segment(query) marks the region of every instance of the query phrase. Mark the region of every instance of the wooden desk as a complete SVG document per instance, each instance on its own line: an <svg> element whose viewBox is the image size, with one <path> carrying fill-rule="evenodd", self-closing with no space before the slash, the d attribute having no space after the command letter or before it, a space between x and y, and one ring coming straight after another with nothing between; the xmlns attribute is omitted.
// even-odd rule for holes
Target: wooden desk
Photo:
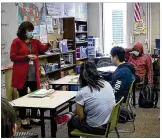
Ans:
<svg viewBox="0 0 162 139"><path fill-rule="evenodd" d="M68 75L64 77L52 82L49 83L52 85L78 85L78 82L71 82L73 79L78 78L79 78L79 75Z"/></svg>
<svg viewBox="0 0 162 139"><path fill-rule="evenodd" d="M116 69L118 67L114 66L107 66L105 67L97 68L98 71L103 72L112 72L113 73Z"/></svg>
<svg viewBox="0 0 162 139"><path fill-rule="evenodd" d="M44 121L45 119L49 119L51 122L51 137L56 137L57 125L56 121L55 120L55 116L64 110L71 107L72 106L71 101L73 99L74 99L77 93L77 91L56 91L49 97L39 98L31 97L28 95L22 97L12 101L10 103L13 107L19 109L19 108L23 108L28 109L26 108L32 109L36 109L34 108L40 109L40 116L25 116L26 118L33 117L31 118L41 119L42 123L41 124L41 133L42 137L45 137L45 126ZM50 116L48 117L43 115L46 110L50 110ZM63 108L59 109L57 108L67 103Z"/></svg>

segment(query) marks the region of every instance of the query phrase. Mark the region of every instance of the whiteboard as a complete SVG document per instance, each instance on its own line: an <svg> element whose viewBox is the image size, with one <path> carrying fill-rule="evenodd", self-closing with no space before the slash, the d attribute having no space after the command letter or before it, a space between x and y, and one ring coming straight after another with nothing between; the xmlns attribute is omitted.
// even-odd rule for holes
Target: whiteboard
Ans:
<svg viewBox="0 0 162 139"><path fill-rule="evenodd" d="M1 66L3 67L7 66L12 65L12 63L10 59L10 47L12 42L15 37L16 39L16 35L18 27L18 9L16 5L14 4L16 3L2 3L1 6L1 35L2 33L1 38Z"/></svg>

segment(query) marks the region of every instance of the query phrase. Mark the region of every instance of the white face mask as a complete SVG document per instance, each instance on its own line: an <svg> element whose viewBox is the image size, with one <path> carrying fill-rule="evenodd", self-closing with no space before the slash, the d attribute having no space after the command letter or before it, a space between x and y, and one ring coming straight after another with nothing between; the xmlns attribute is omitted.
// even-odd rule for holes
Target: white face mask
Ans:
<svg viewBox="0 0 162 139"><path fill-rule="evenodd" d="M135 55L136 57L139 56L139 52L137 51L131 51L133 52L129 52Z"/></svg>

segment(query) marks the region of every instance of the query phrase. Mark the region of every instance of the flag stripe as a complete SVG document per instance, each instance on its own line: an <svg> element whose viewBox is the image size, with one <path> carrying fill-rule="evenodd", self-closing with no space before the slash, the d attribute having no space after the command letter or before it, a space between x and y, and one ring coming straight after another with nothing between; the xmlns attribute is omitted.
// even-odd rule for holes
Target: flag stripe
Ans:
<svg viewBox="0 0 162 139"><path fill-rule="evenodd" d="M136 22L140 20L141 19L140 10L140 4L139 3L135 3L134 8L134 21Z"/></svg>

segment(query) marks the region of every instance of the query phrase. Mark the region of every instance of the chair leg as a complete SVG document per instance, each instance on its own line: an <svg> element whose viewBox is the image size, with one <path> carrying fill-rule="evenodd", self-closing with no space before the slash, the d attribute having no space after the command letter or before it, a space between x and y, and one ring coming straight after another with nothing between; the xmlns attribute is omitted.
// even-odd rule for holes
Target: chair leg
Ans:
<svg viewBox="0 0 162 139"><path fill-rule="evenodd" d="M118 138L120 138L120 137L117 127L115 127L115 130Z"/></svg>
<svg viewBox="0 0 162 139"><path fill-rule="evenodd" d="M133 97L132 95L133 99L133 105L135 108L136 102L136 92L135 94L136 88L134 84L133 87Z"/></svg>
<svg viewBox="0 0 162 139"><path fill-rule="evenodd" d="M135 119L133 110L130 104L131 103L128 104L129 108L128 111L130 108L130 112L133 113L133 118L132 116L133 120ZM131 118L131 117L130 116L130 118Z"/></svg>
<svg viewBox="0 0 162 139"><path fill-rule="evenodd" d="M126 107L128 110L129 117L131 120L128 121L128 124L132 124L133 129L132 130L118 130L119 133L133 133L135 131L135 125L134 125L134 114L132 118L130 111L129 111L128 107ZM132 112L134 111L131 109ZM130 107L130 106L129 106Z"/></svg>
<svg viewBox="0 0 162 139"><path fill-rule="evenodd" d="M135 131L135 127L134 123L135 119L134 114L133 115L133 117L132 117L130 112L128 108L129 119L130 117L131 120L130 121L132 124L133 130L129 132L134 132ZM131 111L133 113L132 108ZM129 105L129 107L130 107L130 106Z"/></svg>

